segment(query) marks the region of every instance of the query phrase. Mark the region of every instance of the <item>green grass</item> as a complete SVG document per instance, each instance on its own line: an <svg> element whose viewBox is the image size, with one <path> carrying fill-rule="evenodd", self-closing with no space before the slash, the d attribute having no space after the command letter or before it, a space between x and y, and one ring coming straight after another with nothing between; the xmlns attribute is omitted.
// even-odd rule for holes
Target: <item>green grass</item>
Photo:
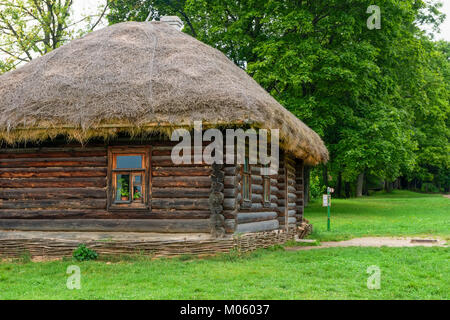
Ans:
<svg viewBox="0 0 450 320"><path fill-rule="evenodd" d="M225 256L201 260L197 259L182 261L178 259L149 260L145 259L109 264L103 261L83 262L58 261L39 263L0 263L0 299L7 299L448 299L450 290L449 276L450 268L450 254L447 248L334 248L307 251L287 252L280 250L262 250L240 258ZM81 290L70 290L66 288L66 268L74 263L81 268ZM366 285L368 276L367 268L373 264L381 269L381 290L369 290Z"/></svg>
<svg viewBox="0 0 450 320"><path fill-rule="evenodd" d="M393 248L332 248L293 252L277 247L241 256L236 253L205 259L197 259L192 256L183 256L178 258L153 260L141 255L125 257L110 257L100 256L100 261L77 262L69 260L33 263L26 254L15 262L0 262L0 299L449 299L450 285L450 251L446 248L431 247ZM306 217L314 224L315 232L313 236L321 241L341 239L363 236L392 236L423 235L449 237L449 210L450 200L438 195L427 195L398 191L391 194L379 194L368 198L344 200L333 200L332 215L332 232L326 232L326 210L316 202L305 211ZM81 270L81 290L70 290L66 288L67 275L66 270L69 265L78 265ZM369 290L366 285L368 276L367 268L374 265L381 269L381 290Z"/></svg>
<svg viewBox="0 0 450 320"><path fill-rule="evenodd" d="M450 200L439 194L423 194L406 191L395 191L391 193L377 193L369 197L349 199L332 199L331 216L331 232L326 231L327 211L318 200L311 202L310 206L305 210L305 217L314 225L314 233L309 237L323 241L344 240L357 237L372 236L439 236L445 239L450 239Z"/></svg>

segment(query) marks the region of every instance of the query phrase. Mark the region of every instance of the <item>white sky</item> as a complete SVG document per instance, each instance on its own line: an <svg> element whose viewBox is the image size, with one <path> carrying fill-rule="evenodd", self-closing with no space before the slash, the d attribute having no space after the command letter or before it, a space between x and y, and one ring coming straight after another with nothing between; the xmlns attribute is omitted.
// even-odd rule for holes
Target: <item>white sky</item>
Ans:
<svg viewBox="0 0 450 320"><path fill-rule="evenodd" d="M106 0L74 0L74 17L73 15L74 20L83 16L83 14L94 14L99 6L104 5ZM441 26L441 30L440 34L435 35L436 39L442 39L450 41L450 0L440 0L443 2L443 6L442 10L447 16L445 22ZM107 25L106 20L103 24L99 25L96 29L99 29Z"/></svg>
<svg viewBox="0 0 450 320"><path fill-rule="evenodd" d="M448 41L450 41L450 0L443 0L443 8L441 9L446 15L446 19L444 22L441 26L441 33L435 37L438 39L442 39Z"/></svg>

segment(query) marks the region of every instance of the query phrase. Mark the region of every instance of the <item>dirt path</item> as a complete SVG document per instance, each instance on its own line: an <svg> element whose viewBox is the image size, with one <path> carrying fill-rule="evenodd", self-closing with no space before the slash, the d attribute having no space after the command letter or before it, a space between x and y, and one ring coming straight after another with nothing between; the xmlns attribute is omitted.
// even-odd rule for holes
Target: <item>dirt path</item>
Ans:
<svg viewBox="0 0 450 320"><path fill-rule="evenodd" d="M380 247L384 246L391 247L409 247L422 246L429 247L433 246L446 247L446 241L439 239L408 238L379 237L365 237L363 238L357 238L349 240L343 241L326 242L322 242L320 246L308 246L288 247L284 248L288 251L293 251L308 250L325 248L340 247Z"/></svg>
<svg viewBox="0 0 450 320"><path fill-rule="evenodd" d="M446 198L449 198L450 200L450 194L449 194L442 195Z"/></svg>

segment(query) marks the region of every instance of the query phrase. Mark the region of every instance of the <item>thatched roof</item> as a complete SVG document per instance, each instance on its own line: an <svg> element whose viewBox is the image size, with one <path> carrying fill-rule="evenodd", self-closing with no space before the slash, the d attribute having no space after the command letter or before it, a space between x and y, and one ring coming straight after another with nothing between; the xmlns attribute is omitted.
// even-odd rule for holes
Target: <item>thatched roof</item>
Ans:
<svg viewBox="0 0 450 320"><path fill-rule="evenodd" d="M93 32L82 38L73 41L15 70L0 76L0 139L13 142L50 138L58 134L66 134L81 140L94 136L108 136L121 130L136 132L160 130L192 124L194 120L213 124L249 124L257 128L278 128L285 148L310 164L316 164L328 160L328 152L319 136L282 106L241 69L235 65L221 52L162 22L129 22L118 24Z"/></svg>

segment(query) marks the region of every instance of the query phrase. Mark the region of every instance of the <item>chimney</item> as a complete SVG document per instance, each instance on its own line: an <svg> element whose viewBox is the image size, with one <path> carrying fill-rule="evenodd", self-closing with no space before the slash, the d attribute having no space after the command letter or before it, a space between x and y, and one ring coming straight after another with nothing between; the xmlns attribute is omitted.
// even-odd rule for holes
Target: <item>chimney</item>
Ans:
<svg viewBox="0 0 450 320"><path fill-rule="evenodd" d="M167 23L175 28L180 31L183 27L183 23L181 19L177 16L162 16L160 19L161 22L163 22Z"/></svg>

